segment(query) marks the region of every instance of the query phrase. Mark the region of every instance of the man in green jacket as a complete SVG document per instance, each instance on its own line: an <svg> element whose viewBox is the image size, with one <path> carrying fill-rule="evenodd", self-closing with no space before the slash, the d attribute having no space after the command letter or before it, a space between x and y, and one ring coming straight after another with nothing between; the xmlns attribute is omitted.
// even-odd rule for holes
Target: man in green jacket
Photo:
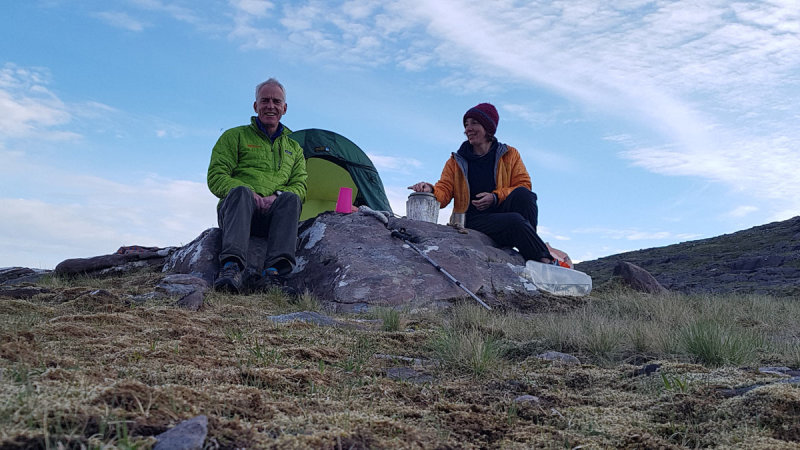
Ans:
<svg viewBox="0 0 800 450"><path fill-rule="evenodd" d="M251 235L267 238L267 255L263 264L265 276L281 276L290 273L295 265L295 252L299 219L302 203L305 199L307 174L303 149L298 143L287 136L292 132L279 121L287 111L284 88L274 77L256 86L256 98L253 107L257 115L251 118L251 124L233 128L224 132L212 150L207 179L210 191L221 199L217 206L218 222L222 232L222 244L219 258L221 269L214 285L215 289L238 293L242 292L243 274L247 265L248 244Z"/></svg>

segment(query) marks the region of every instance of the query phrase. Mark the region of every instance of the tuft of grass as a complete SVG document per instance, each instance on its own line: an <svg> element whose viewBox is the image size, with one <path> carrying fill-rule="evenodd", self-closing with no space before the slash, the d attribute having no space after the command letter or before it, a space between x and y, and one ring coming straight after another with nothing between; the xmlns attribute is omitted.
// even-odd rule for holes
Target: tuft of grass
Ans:
<svg viewBox="0 0 800 450"><path fill-rule="evenodd" d="M800 370L800 342L796 339L786 343L783 352L786 358L787 364L792 368Z"/></svg>
<svg viewBox="0 0 800 450"><path fill-rule="evenodd" d="M678 391L684 394L688 389L689 385L689 381L685 378L677 375L669 375L662 372L661 377L665 390L671 390Z"/></svg>
<svg viewBox="0 0 800 450"><path fill-rule="evenodd" d="M322 310L321 302L313 295L306 289L303 293L289 300L290 304L294 306L297 311L313 311L318 312Z"/></svg>
<svg viewBox="0 0 800 450"><path fill-rule="evenodd" d="M757 352L765 343L764 337L752 331L733 327L707 318L703 318L688 325L680 333L679 338L686 352L699 362L715 367L726 365L736 365L755 361Z"/></svg>
<svg viewBox="0 0 800 450"><path fill-rule="evenodd" d="M392 308L377 308L376 311L377 318L381 320L382 324L381 328L383 331L392 332L400 331L402 327L402 320L400 312L396 309Z"/></svg>
<svg viewBox="0 0 800 450"><path fill-rule="evenodd" d="M456 371L465 371L477 377L482 377L502 367L503 363L501 356L503 352L503 347L500 340L492 336L488 336L477 329L470 329L464 330L451 329L443 330L433 339L432 346L438 357L447 368Z"/></svg>
<svg viewBox="0 0 800 450"><path fill-rule="evenodd" d="M623 340L626 336L622 328L614 322L597 318L588 318L580 324L584 331L581 337L582 341L580 346L587 352L594 357L599 360L606 363L618 360L622 352Z"/></svg>
<svg viewBox="0 0 800 450"><path fill-rule="evenodd" d="M450 317L435 335L431 343L432 348L446 368L456 371L463 371L478 377L484 376L502 367L504 362L501 356L504 349L502 338L504 336L503 327L508 324L506 317L489 311L476 305L462 304L452 308Z"/></svg>
<svg viewBox="0 0 800 450"><path fill-rule="evenodd" d="M283 356L280 349L270 346L258 338L254 336L249 340L245 340L244 344L248 354L248 362L253 365L262 366L270 366L278 364L281 360Z"/></svg>
<svg viewBox="0 0 800 450"><path fill-rule="evenodd" d="M366 365L375 352L376 348L376 344L374 340L364 335L359 335L351 344L346 358L339 362L338 366L347 372L351 372L355 374L359 374L365 369Z"/></svg>

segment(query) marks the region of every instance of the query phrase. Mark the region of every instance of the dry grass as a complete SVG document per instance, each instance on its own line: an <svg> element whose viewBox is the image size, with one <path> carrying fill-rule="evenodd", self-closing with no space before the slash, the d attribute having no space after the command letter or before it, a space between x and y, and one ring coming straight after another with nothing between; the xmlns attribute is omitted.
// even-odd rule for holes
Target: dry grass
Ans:
<svg viewBox="0 0 800 450"><path fill-rule="evenodd" d="M320 327L303 323L277 324L265 319L269 315L302 310L326 311L310 294L291 299L276 291L250 296L208 295L206 308L194 313L171 307L172 300L132 303L128 295L145 293L159 280L160 274L146 272L113 279L48 280L50 292L28 300L0 299L0 448L150 448L156 435L180 421L203 413L209 417L208 448L610 448L701 447L800 448L800 389L790 384L770 384L734 398L720 396L720 389L775 381L775 377L737 366L788 365L797 369L800 307L795 302L759 297L724 298L641 295L623 291L608 292L559 312L525 312L491 312L466 304L441 313L401 313L402 326L384 324L399 317L385 311L377 319L336 315L349 327ZM740 359L710 363L690 352L681 333L709 317L730 336L757 336L757 346ZM580 357L585 364L576 367L542 361L534 356L544 350L562 350ZM397 380L387 376L387 369L407 364L434 377L432 381ZM644 361L661 363L661 374L630 378L629 374ZM523 393L539 397L539 403L514 403Z"/></svg>

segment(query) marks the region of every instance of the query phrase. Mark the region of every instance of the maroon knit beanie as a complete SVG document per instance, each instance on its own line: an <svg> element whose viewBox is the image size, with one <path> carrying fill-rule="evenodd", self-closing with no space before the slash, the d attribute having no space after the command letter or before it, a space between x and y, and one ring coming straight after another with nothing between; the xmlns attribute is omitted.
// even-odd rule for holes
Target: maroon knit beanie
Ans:
<svg viewBox="0 0 800 450"><path fill-rule="evenodd" d="M472 118L481 124L489 136L494 136L499 122L499 115L495 107L489 103L481 103L471 108L465 113L461 124L465 123L467 118Z"/></svg>

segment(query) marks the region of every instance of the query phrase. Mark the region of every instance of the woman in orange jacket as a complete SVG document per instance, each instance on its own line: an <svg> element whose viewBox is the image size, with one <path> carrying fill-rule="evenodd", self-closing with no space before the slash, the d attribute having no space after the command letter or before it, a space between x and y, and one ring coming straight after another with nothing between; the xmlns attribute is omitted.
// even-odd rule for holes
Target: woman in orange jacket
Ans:
<svg viewBox="0 0 800 450"><path fill-rule="evenodd" d="M488 103L481 103L468 110L462 119L467 139L446 163L439 181L434 185L423 181L408 187L417 192L432 192L443 209L454 199L453 214L465 213L465 227L474 229L488 235L500 246L516 247L525 259L548 263L556 261L536 232L538 217L537 196L531 190L530 177L517 150L513 147L498 142L494 135L499 121L499 116L495 107Z"/></svg>

